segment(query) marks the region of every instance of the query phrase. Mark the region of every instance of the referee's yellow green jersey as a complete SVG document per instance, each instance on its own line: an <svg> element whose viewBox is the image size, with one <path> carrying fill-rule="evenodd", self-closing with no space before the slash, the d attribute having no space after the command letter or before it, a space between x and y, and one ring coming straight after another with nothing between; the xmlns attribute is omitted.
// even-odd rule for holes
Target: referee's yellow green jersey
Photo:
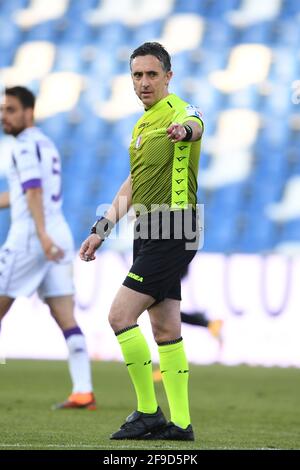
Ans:
<svg viewBox="0 0 300 470"><path fill-rule="evenodd" d="M174 121L181 124L189 120L193 120L203 125L199 112L196 107L190 105L174 94L170 94L158 102L145 112L135 125L129 150L130 154L130 166L131 170L133 205L144 205L147 211L153 210L153 205L167 205L171 210L184 209L191 206L195 208L197 201L197 179L201 141L172 143L167 137L166 130Z"/></svg>

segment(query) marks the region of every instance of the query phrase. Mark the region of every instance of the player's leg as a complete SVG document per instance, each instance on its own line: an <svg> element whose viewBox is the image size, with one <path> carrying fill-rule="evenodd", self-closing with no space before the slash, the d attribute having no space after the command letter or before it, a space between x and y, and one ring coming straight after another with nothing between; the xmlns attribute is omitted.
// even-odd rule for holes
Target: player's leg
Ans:
<svg viewBox="0 0 300 470"><path fill-rule="evenodd" d="M205 314L201 312L197 312L189 313L181 312L181 322L188 324L207 328L213 337L220 341L221 341L221 333L223 322L221 319L212 320L208 320Z"/></svg>
<svg viewBox="0 0 300 470"><path fill-rule="evenodd" d="M14 299L7 296L4 296L0 295L0 335L1 333L1 322L3 318L9 310L14 301Z"/></svg>
<svg viewBox="0 0 300 470"><path fill-rule="evenodd" d="M1 295L0 296L0 322L9 310L13 303L15 299L7 296Z"/></svg>
<svg viewBox="0 0 300 470"><path fill-rule="evenodd" d="M186 256L179 253L178 246L183 253L183 242L176 240L156 240L137 238L134 242L134 262L115 299L110 314L110 323L116 334L121 345L123 354L138 397L138 410L129 417L126 422L118 432L112 435L112 439L119 439L139 437L143 437L151 428L144 424L149 415L153 421L151 425L153 431L164 426L165 419L157 405L154 389L151 360L148 346L136 323L137 319L145 309L149 309L168 296L166 295L176 280L176 298L180 299L180 283L179 274L187 263ZM180 316L178 311L178 321L180 327ZM146 222L147 227L149 222L147 217Z"/></svg>
<svg viewBox="0 0 300 470"><path fill-rule="evenodd" d="M222 336L223 320L219 319L214 319L216 320L209 320L208 325L208 329L213 337L219 341L220 345L222 345Z"/></svg>
<svg viewBox="0 0 300 470"><path fill-rule="evenodd" d="M207 328L213 336L218 340L220 336L220 331L223 323L219 320L215 320L209 321L204 313L200 312L185 313L181 311L180 314L181 318L181 322L191 325ZM159 369L153 370L153 376L154 382L160 382L162 379L161 373Z"/></svg>
<svg viewBox="0 0 300 470"><path fill-rule="evenodd" d="M1 322L6 313L8 312L10 308L14 301L14 299L7 296L0 295L0 346L1 344ZM4 353L2 357L1 354L1 348L0 351L0 362L2 362L5 357L5 355Z"/></svg>
<svg viewBox="0 0 300 470"><path fill-rule="evenodd" d="M204 313L200 312L196 312L190 313L181 312L181 321L184 323L197 326L205 327L207 328L209 324L209 322L207 318Z"/></svg>
<svg viewBox="0 0 300 470"><path fill-rule="evenodd" d="M85 339L78 325L74 316L73 288L72 268L72 264L55 264L53 263L48 271L39 287L38 292L48 305L52 315L61 329L64 336L69 353L68 360L73 387L72 393L68 400L60 405L56 408L70 408L70 407L95 409L95 400L92 391L92 385L90 365Z"/></svg>
<svg viewBox="0 0 300 470"><path fill-rule="evenodd" d="M0 322L12 305L16 297L12 292L14 288L18 288L20 284L14 275L15 267L16 267L18 271L17 258L16 254L12 252L12 250L7 248L4 246L0 248Z"/></svg>
<svg viewBox="0 0 300 470"><path fill-rule="evenodd" d="M6 314L8 312L14 301L16 296L12 292L14 287L18 289L19 284L14 277L14 267L16 264L16 255L9 249L4 246L0 250L0 330L1 328L1 321Z"/></svg>
<svg viewBox="0 0 300 470"><path fill-rule="evenodd" d="M120 429L111 436L112 439L132 439L140 437L148 432L165 424L165 419L157 403L152 376L152 364L150 352L148 345L137 323L138 318L154 301L153 297L133 290L125 286L121 286L113 302L109 315L109 321L114 331L119 342L128 371L136 392L137 400L137 410L130 415Z"/></svg>
<svg viewBox="0 0 300 470"><path fill-rule="evenodd" d="M52 297L44 298L49 307L51 314L61 329L66 341L69 353L68 360L70 373L73 386L72 393L66 402L56 406L58 408L82 408L95 409L95 399L93 395L93 391L91 375L90 364L84 336L74 317L73 308L73 298L70 294L69 296Z"/></svg>
<svg viewBox="0 0 300 470"><path fill-rule="evenodd" d="M188 387L189 369L181 334L180 301L173 299L166 299L149 309L149 314L154 337L158 345L162 378L170 409L171 421L166 428L153 434L152 439L167 439L190 440L194 439L193 431L191 425L189 409Z"/></svg>
<svg viewBox="0 0 300 470"><path fill-rule="evenodd" d="M181 322L188 324L207 328L211 335L222 344L222 334L223 320L219 319L212 320L208 320L205 314L201 312L187 313L181 312ZM156 381L159 381L159 376L157 373Z"/></svg>

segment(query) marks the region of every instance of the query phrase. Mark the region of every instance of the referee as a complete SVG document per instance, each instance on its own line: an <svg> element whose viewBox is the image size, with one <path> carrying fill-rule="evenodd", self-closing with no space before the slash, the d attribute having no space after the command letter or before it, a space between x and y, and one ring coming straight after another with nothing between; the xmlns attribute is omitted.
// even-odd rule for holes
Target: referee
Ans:
<svg viewBox="0 0 300 470"><path fill-rule="evenodd" d="M130 58L131 75L135 92L144 105L145 112L135 125L129 150L130 156L130 175L120 188L109 209L93 226L90 235L82 244L80 254L81 260L90 261L95 259L95 252L109 234L114 225L133 205L137 217L134 236L134 257L132 266L114 300L109 313L109 321L119 343L137 396L137 409L129 416L119 430L111 435L111 439L155 439L193 441L194 435L189 414L188 382L189 370L181 334L180 304L181 296L180 277L196 253L198 246L198 230L196 210L197 177L203 124L198 110L167 90L172 76L170 56L163 46L155 42L148 42L135 49ZM170 422L167 422L157 402L153 385L151 356L147 343L137 323L139 316L146 310L148 311L155 340L158 344L161 372L170 410Z"/></svg>

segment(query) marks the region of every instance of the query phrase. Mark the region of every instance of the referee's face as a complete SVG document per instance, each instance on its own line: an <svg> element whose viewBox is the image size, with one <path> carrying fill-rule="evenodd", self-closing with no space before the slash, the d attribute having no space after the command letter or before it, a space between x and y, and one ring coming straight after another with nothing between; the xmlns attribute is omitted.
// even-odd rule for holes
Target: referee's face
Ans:
<svg viewBox="0 0 300 470"><path fill-rule="evenodd" d="M33 114L33 110L30 108L24 108L20 101L17 97L9 95L5 95L4 101L1 105L0 109L1 115L1 122L3 130L6 134L16 136L26 128L32 125Z"/></svg>
<svg viewBox="0 0 300 470"><path fill-rule="evenodd" d="M172 71L165 72L161 63L154 55L146 55L144 56L138 56L133 59L131 65L131 73L135 92L144 105L145 109L149 108L165 97L169 94L168 87L169 82L172 76Z"/></svg>

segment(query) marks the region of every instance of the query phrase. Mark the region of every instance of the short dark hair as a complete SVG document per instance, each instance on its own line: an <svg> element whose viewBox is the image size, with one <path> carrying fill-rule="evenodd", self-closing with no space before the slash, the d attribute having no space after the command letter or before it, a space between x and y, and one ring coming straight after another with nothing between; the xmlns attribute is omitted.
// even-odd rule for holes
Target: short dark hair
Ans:
<svg viewBox="0 0 300 470"><path fill-rule="evenodd" d="M22 86L17 86L13 87L5 88L4 93L6 95L13 96L19 99L24 109L25 109L29 108L34 109L35 101L35 97L32 92L28 89Z"/></svg>
<svg viewBox="0 0 300 470"><path fill-rule="evenodd" d="M146 42L134 50L130 57L130 67L131 69L132 60L138 56L153 55L161 62L163 69L167 72L171 70L171 59L169 54L165 48L159 43L155 42Z"/></svg>

